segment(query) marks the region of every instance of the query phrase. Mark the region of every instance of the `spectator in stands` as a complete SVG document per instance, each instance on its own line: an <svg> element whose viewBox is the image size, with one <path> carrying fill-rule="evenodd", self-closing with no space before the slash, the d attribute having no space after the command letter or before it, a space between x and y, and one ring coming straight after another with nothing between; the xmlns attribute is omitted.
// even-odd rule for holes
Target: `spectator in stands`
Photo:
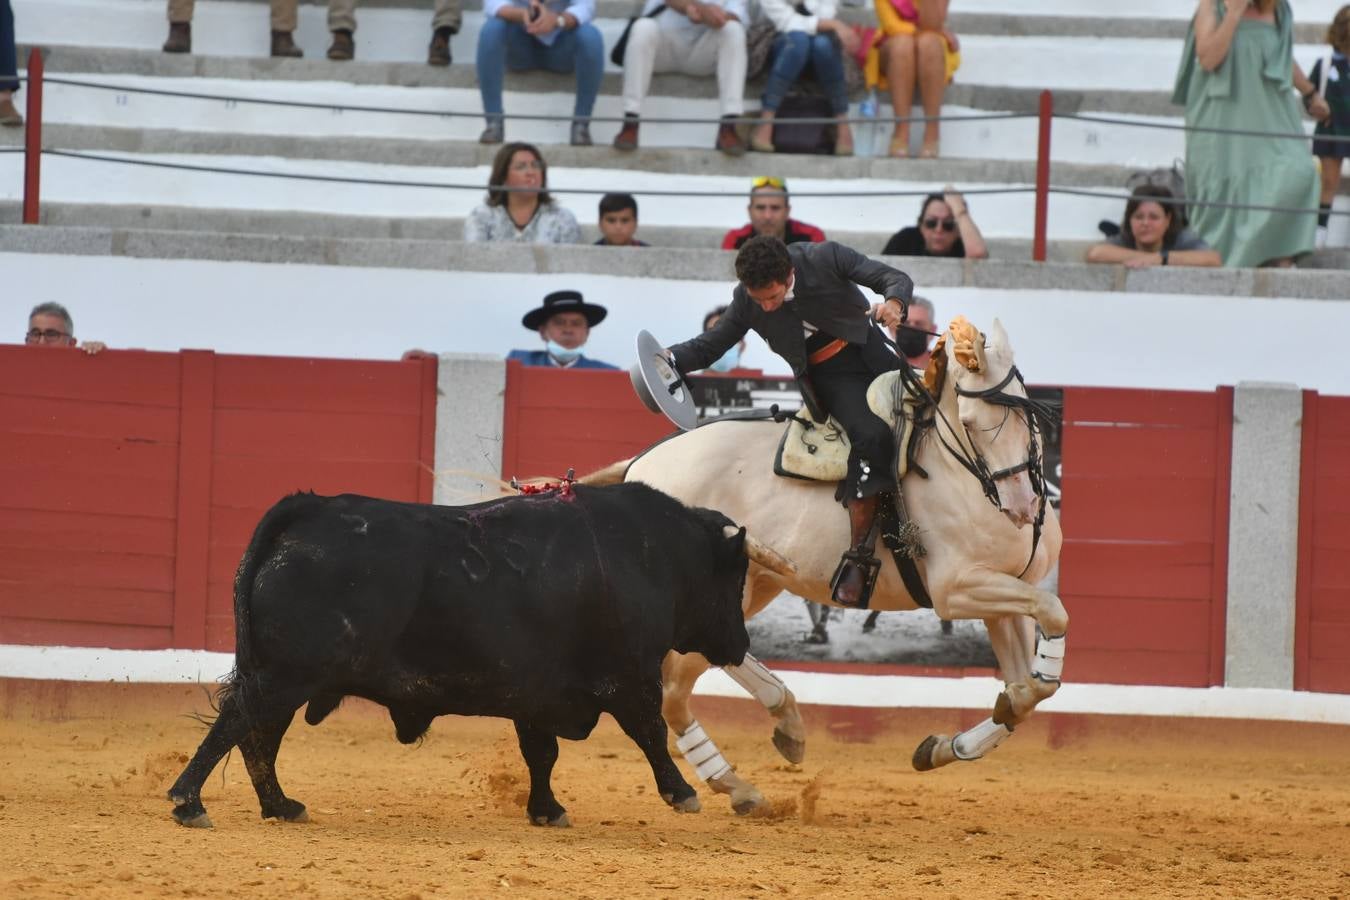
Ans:
<svg viewBox="0 0 1350 900"><path fill-rule="evenodd" d="M271 42L270 56L299 58L304 52L293 42L293 32L297 24L297 10L298 0L270 0ZM166 53L190 53L192 47L191 24L196 0L168 0L167 11L169 26L168 38L161 49Z"/></svg>
<svg viewBox="0 0 1350 900"><path fill-rule="evenodd" d="M576 94L570 136L572 146L590 146L589 121L600 85L604 64L603 38L592 23L596 0L484 0L484 24L478 38L476 67L487 126L480 136L480 143L493 144L504 141L504 128L502 95L505 70L545 69L557 73L576 72Z"/></svg>
<svg viewBox="0 0 1350 900"><path fill-rule="evenodd" d="M923 369L927 367L931 357L930 347L933 337L931 333L935 331L935 310L931 301L916 294L910 302L908 318L896 337L896 345L912 368Z"/></svg>
<svg viewBox="0 0 1350 900"><path fill-rule="evenodd" d="M25 339L25 343L30 346L53 348L76 347L91 355L96 354L106 349L106 344L98 341L87 341L81 344L76 340L73 319L68 311L63 305L53 302L45 302L34 307L30 313Z"/></svg>
<svg viewBox="0 0 1350 900"><path fill-rule="evenodd" d="M486 202L471 211L464 224L465 242L508 241L528 243L578 243L581 238L577 221L570 211L556 204L547 191L547 166L539 150L530 144L516 142L504 145L497 153L492 168Z"/></svg>
<svg viewBox="0 0 1350 900"><path fill-rule="evenodd" d="M1294 86L1315 118L1324 118L1329 110L1293 58L1293 14L1286 0L1200 0L1188 32L1171 101L1185 106L1188 127L1303 134L1298 109L1288 92ZM1275 137L1235 136L1207 130L1187 132L1186 184L1195 206L1192 225L1229 266L1293 265L1293 257L1313 250L1319 192L1317 169L1297 141ZM1306 214L1206 205L1205 201L1310 210Z"/></svg>
<svg viewBox="0 0 1350 900"><path fill-rule="evenodd" d="M760 0L760 11L773 25L777 33L770 50L769 69L761 100L762 106L759 122L751 132L749 148L761 152L773 152L773 120L780 105L794 83L809 69L829 100L832 110L838 120L834 151L837 156L853 155L853 138L848 122L849 102L843 67L843 55L858 50L859 36L850 25L835 17L837 8L836 0L801 0L795 4L789 0Z"/></svg>
<svg viewBox="0 0 1350 900"><path fill-rule="evenodd" d="M785 179L775 176L761 176L753 179L748 208L751 222L747 225L727 231L722 243L723 250L738 250L748 240L757 234L777 237L785 243L810 242L817 243L825 240L825 233L815 226L790 218L789 194Z"/></svg>
<svg viewBox="0 0 1350 900"><path fill-rule="evenodd" d="M985 259L988 253L984 240L970 213L963 196L948 184L941 194L930 194L925 198L916 226L908 226L890 237L881 255L898 255Z"/></svg>
<svg viewBox="0 0 1350 900"><path fill-rule="evenodd" d="M732 156L743 155L746 148L732 121L742 115L747 63L745 23L749 20L746 0L646 0L640 17L631 24L623 60L623 104L625 121L613 144L616 150L629 151L637 149L640 109L649 90L653 72L678 72L699 77L716 73L722 119L714 143L715 149Z"/></svg>
<svg viewBox="0 0 1350 900"><path fill-rule="evenodd" d="M947 25L948 0L874 0L879 26L863 64L865 84L889 91L895 116L903 119L911 116L916 84L926 120L920 158L936 158L940 151L940 123L931 119L940 115L944 92L960 64L960 42ZM893 157L908 157L910 145L910 122L895 122L888 153Z"/></svg>
<svg viewBox="0 0 1350 900"><path fill-rule="evenodd" d="M730 348L717 360L710 364L705 371L724 373L741 368L741 358L746 348L746 341L742 338L737 344ZM705 315L703 323L703 332L707 333L715 326L728 309L728 305L719 305Z"/></svg>
<svg viewBox="0 0 1350 900"><path fill-rule="evenodd" d="M1156 185L1144 185L1135 189L1127 203L1119 234L1089 248L1086 258L1089 263L1105 263L1122 264L1129 268L1141 268L1162 265L1204 267L1217 267L1223 265L1219 253L1211 248L1191 229L1182 227L1181 218L1170 203L1175 199L1168 188Z"/></svg>
<svg viewBox="0 0 1350 900"><path fill-rule="evenodd" d="M17 56L13 15L10 0L0 0L0 125L13 127L22 125L24 119L13 104L13 94L18 91L20 86L17 77Z"/></svg>
<svg viewBox="0 0 1350 900"><path fill-rule="evenodd" d="M435 66L448 66L451 61L450 38L459 31L462 19L460 0L435 0L432 24L433 33L428 52L427 64ZM354 33L356 29L355 10L357 0L328 0L327 24L333 39L327 53L328 59L338 61L353 60L355 53Z"/></svg>
<svg viewBox="0 0 1350 900"><path fill-rule="evenodd" d="M607 193L599 200L599 229L603 237L596 241L596 245L645 247L650 246L646 242L636 239L635 234L638 224L636 199L629 193Z"/></svg>
<svg viewBox="0 0 1350 900"><path fill-rule="evenodd" d="M1310 80L1329 108L1329 116L1319 120L1315 135L1341 139L1340 143L1329 140L1314 140L1313 153L1319 160L1322 178L1316 243L1318 247L1325 246L1333 201L1340 185L1344 160L1350 156L1350 4L1338 10L1328 30L1326 39L1331 48L1330 54L1318 60L1309 74Z"/></svg>
<svg viewBox="0 0 1350 900"><path fill-rule="evenodd" d="M582 293L572 290L560 290L548 294L539 308L530 311L522 319L523 327L538 332L546 347L539 350L512 350L507 358L521 360L525 365L575 369L617 369L613 365L585 357L581 352L588 339L590 329L601 322L607 315L607 308L594 304L585 303Z"/></svg>

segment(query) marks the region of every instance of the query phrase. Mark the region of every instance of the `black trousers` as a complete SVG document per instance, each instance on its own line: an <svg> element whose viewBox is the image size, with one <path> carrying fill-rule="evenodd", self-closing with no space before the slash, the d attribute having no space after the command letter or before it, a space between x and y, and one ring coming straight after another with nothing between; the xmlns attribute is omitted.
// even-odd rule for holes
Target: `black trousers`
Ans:
<svg viewBox="0 0 1350 900"><path fill-rule="evenodd" d="M830 359L809 367L808 374L821 404L845 429L851 446L846 478L835 497L846 505L849 499L870 497L877 494L896 491L894 438L890 426L870 410L865 392L877 375L900 368L905 363L885 345L874 327L865 346L850 344ZM869 471L864 473L862 467L865 462Z"/></svg>

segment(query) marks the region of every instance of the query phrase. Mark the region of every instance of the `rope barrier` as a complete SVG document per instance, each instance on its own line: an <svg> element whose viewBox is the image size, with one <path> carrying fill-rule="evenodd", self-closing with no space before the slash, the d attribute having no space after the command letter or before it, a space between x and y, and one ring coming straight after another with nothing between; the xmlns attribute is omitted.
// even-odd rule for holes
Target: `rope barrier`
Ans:
<svg viewBox="0 0 1350 900"><path fill-rule="evenodd" d="M1341 137L1329 135L1317 135L1307 132L1273 132L1254 130L1213 128L1170 123L1139 121L1091 114L1069 113L1055 113L1054 118L1133 127L1180 131L1188 133L1199 133L1218 134L1230 136L1325 141L1335 143L1350 143L1350 137Z"/></svg>
<svg viewBox="0 0 1350 900"><path fill-rule="evenodd" d="M328 111L338 113L366 113L441 118L461 118L482 119L486 117L484 111L439 110L340 104L273 98L262 98L128 86L54 77L44 77L44 83L123 93L219 102L229 105L245 104ZM841 119L836 117L792 118L793 124L835 124L843 120L851 124L874 123L880 124L915 123L934 121L944 123L979 122L1016 119L1036 118L1036 113L981 113L942 117L915 116L907 117L857 117ZM718 116L708 117L642 117L643 124L691 124L704 125L721 124L728 120ZM572 122L576 116L553 114L503 114L501 119L511 121ZM626 117L620 116L591 116L585 120L591 123L624 123ZM728 117L739 124L755 124L765 120L754 116Z"/></svg>
<svg viewBox="0 0 1350 900"><path fill-rule="evenodd" d="M1307 208L1252 204L1239 204L1190 198L1174 199L1149 196L1146 201L1169 206L1188 206L1194 208L1239 209L1305 215L1312 215L1321 213L1319 208ZM1133 198L1129 194L1060 187L1050 187L1050 193L1110 199L1126 202ZM1339 216L1343 215L1350 216L1350 210L1344 211L1332 210L1329 214Z"/></svg>
<svg viewBox="0 0 1350 900"><path fill-rule="evenodd" d="M536 188L515 188L477 183L472 184L381 179L346 176L264 171L120 157L74 151L43 149L43 155L101 162L217 174L280 178L308 181L390 187L426 188L479 191L498 190L509 192L538 192ZM925 197L933 192L928 189L916 190L874 190L862 192L814 191L792 191L791 197L848 198L904 197ZM636 195L662 197L708 197L725 198L730 196L726 190L670 190L637 188L625 191ZM1003 188L979 188L963 191L964 196L1033 193L1034 187L1007 187ZM550 185L546 190L550 193L585 195L602 195L613 192L616 188L570 188Z"/></svg>

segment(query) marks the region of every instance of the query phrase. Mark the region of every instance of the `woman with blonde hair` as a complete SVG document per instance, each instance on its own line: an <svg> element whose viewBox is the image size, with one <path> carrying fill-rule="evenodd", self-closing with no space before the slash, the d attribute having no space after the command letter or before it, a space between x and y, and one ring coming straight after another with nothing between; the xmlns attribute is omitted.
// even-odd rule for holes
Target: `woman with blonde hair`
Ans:
<svg viewBox="0 0 1350 900"><path fill-rule="evenodd" d="M1287 0L1200 0L1186 39L1172 101L1186 107L1186 125L1200 130L1186 132L1186 184L1193 206L1191 224L1204 240L1220 252L1227 266L1291 265L1294 257L1313 250L1320 177L1301 139L1221 133L1225 131L1271 132L1303 136L1299 107L1289 88L1295 87L1314 119L1326 116L1326 106L1293 58L1293 15Z"/></svg>

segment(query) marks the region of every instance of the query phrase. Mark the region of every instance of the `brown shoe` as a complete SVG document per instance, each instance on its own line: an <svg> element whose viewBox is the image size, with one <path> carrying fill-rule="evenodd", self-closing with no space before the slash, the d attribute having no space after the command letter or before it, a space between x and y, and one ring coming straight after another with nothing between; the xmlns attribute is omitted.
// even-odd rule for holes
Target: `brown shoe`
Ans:
<svg viewBox="0 0 1350 900"><path fill-rule="evenodd" d="M327 59L337 61L348 61L354 58L355 48L351 30L333 30L332 35L333 40L327 52Z"/></svg>
<svg viewBox="0 0 1350 900"><path fill-rule="evenodd" d="M614 149L625 152L637 150L639 143L639 119L636 114L625 114L624 123L620 131L616 136L613 142Z"/></svg>
<svg viewBox="0 0 1350 900"><path fill-rule="evenodd" d="M23 117L18 111L9 97L0 101L0 126L15 127L22 125L24 121Z"/></svg>
<svg viewBox="0 0 1350 900"><path fill-rule="evenodd" d="M715 149L729 156L738 157L746 153L747 147L745 142L738 133L734 122L735 116L723 116L724 120L719 126L715 144Z"/></svg>
<svg viewBox="0 0 1350 900"><path fill-rule="evenodd" d="M450 40L453 33L449 27L442 27L435 30L433 37L429 46L427 63L432 66L445 67L450 65L452 61L450 46Z"/></svg>
<svg viewBox="0 0 1350 900"><path fill-rule="evenodd" d="M191 23L171 23L168 37L162 48L163 52L170 53L191 53Z"/></svg>
<svg viewBox="0 0 1350 900"><path fill-rule="evenodd" d="M298 58L303 57L303 52L293 41L292 32L272 30L271 35L271 57Z"/></svg>

